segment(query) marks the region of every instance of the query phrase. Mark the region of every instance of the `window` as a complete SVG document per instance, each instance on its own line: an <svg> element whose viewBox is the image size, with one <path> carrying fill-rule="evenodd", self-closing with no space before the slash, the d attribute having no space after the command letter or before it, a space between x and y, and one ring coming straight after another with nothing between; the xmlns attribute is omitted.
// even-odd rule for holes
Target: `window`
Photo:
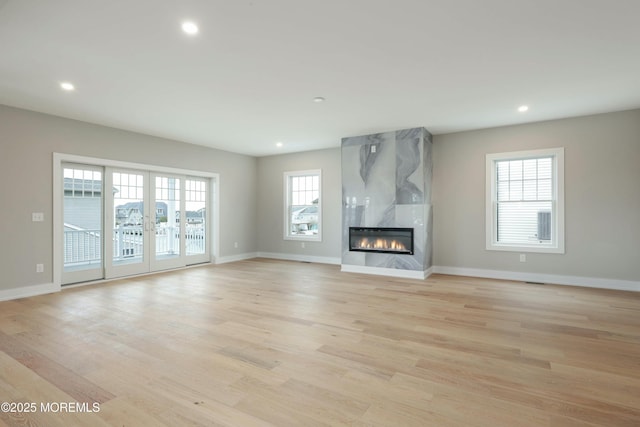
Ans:
<svg viewBox="0 0 640 427"><path fill-rule="evenodd" d="M493 250L564 253L564 148L493 154L486 155L486 190L487 194L486 207L486 249Z"/></svg>
<svg viewBox="0 0 640 427"><path fill-rule="evenodd" d="M100 198L102 190L102 172L94 170L87 170L69 167L65 167L63 170L64 182L64 197L92 198Z"/></svg>
<svg viewBox="0 0 640 427"><path fill-rule="evenodd" d="M206 231L209 226L207 223L206 206L207 194L207 180L191 177L186 180L186 227L187 238L186 251L187 255L201 255L206 253L206 246L208 243L206 240Z"/></svg>
<svg viewBox="0 0 640 427"><path fill-rule="evenodd" d="M285 239L321 241L321 170L312 170L310 171L285 172L284 176L285 186Z"/></svg>

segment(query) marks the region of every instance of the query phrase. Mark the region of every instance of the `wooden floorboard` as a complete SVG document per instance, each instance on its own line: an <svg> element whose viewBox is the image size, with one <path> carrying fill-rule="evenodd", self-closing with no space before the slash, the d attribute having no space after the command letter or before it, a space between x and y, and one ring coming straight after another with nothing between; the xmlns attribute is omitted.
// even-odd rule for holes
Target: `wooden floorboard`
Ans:
<svg viewBox="0 0 640 427"><path fill-rule="evenodd" d="M422 281L339 272L338 266L258 259L220 265L210 265L70 289L58 293L0 303L0 402L37 404L37 412L0 412L0 427L29 426L507 426L591 427L640 426L640 293L436 275ZM43 411L41 404L64 402L96 404L100 411Z"/></svg>

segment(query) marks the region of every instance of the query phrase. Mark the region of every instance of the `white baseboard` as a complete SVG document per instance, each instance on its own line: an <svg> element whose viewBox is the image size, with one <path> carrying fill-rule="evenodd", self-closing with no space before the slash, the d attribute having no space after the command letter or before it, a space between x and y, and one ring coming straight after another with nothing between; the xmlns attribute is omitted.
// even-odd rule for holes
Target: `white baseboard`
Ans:
<svg viewBox="0 0 640 427"><path fill-rule="evenodd" d="M494 279L531 282L551 284L577 286L616 290L633 291L640 292L640 282L614 279L595 278L575 276L521 272L467 268L440 266L433 266L433 273L463 276L478 277Z"/></svg>
<svg viewBox="0 0 640 427"><path fill-rule="evenodd" d="M40 295L57 292L61 290L60 286L53 283L48 283L46 284L42 284L9 289L7 290L0 290L0 301L4 301L35 296Z"/></svg>
<svg viewBox="0 0 640 427"><path fill-rule="evenodd" d="M361 266L342 264L341 269L342 272L356 273L387 276L402 278L416 279L423 280L431 274L431 268L425 271L407 270L388 268Z"/></svg>
<svg viewBox="0 0 640 427"><path fill-rule="evenodd" d="M252 253L246 253L228 256L215 258L214 263L217 264L222 264L232 262L241 261L258 257L258 253L254 252L250 252Z"/></svg>
<svg viewBox="0 0 640 427"><path fill-rule="evenodd" d="M425 279L430 277L433 273L433 267L431 267L427 269L424 273L425 277L424 277Z"/></svg>
<svg viewBox="0 0 640 427"><path fill-rule="evenodd" d="M293 254L280 253L262 252L258 252L256 257L275 259L295 261L317 263L337 265L341 265L341 258L328 257Z"/></svg>

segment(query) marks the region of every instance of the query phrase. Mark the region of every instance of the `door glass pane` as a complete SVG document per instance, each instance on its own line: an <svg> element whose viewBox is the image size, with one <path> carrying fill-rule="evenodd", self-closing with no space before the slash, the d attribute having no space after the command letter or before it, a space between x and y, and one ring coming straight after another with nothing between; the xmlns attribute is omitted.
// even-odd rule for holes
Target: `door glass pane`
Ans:
<svg viewBox="0 0 640 427"><path fill-rule="evenodd" d="M113 172L113 190L114 205L113 241L113 264L116 265L142 262L144 250L144 225L145 221L143 175L133 173Z"/></svg>
<svg viewBox="0 0 640 427"><path fill-rule="evenodd" d="M69 272L101 268L102 264L102 193L103 187L102 172L94 170L86 170L80 166L76 167L68 166L63 168L63 182L64 230L63 235L64 251L64 272Z"/></svg>
<svg viewBox="0 0 640 427"><path fill-rule="evenodd" d="M206 224L207 220L206 213L206 204L207 184L207 180L191 179L187 179L185 183L186 189L185 193L186 197L185 213L186 219L185 223L186 251L187 255L206 254Z"/></svg>
<svg viewBox="0 0 640 427"><path fill-rule="evenodd" d="M155 181L155 242L156 260L179 257L180 255L180 225L179 221L180 207L180 178L156 176Z"/></svg>

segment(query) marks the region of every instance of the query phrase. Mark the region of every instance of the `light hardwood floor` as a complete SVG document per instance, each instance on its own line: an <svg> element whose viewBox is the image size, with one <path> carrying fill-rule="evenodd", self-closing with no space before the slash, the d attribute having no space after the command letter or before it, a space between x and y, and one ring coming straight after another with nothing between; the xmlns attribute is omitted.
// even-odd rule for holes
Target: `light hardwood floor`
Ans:
<svg viewBox="0 0 640 427"><path fill-rule="evenodd" d="M258 259L228 264L194 268L66 290L60 293L0 303L0 402L98 402L98 413L0 413L0 426L326 426L640 426L640 294L634 293L435 275L424 281L340 273L338 266Z"/></svg>

